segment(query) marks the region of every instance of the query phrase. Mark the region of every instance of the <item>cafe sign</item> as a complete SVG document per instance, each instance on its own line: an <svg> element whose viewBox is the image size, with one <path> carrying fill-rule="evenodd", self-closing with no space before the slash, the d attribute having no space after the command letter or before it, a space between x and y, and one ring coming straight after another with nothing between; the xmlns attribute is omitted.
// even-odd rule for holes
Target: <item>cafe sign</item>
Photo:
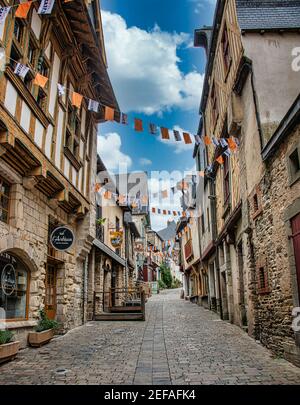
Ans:
<svg viewBox="0 0 300 405"><path fill-rule="evenodd" d="M65 251L69 249L73 246L75 239L74 233L73 232L70 228L63 226L54 229L50 237L50 242L54 249L58 250L59 251Z"/></svg>
<svg viewBox="0 0 300 405"><path fill-rule="evenodd" d="M14 292L16 289L16 274L14 266L11 264L6 264L3 269L2 271L1 278L1 288L3 293L7 296L11 296Z"/></svg>
<svg viewBox="0 0 300 405"><path fill-rule="evenodd" d="M114 232L110 232L110 240L111 244L114 248L118 248L121 247L123 240L123 231L112 231Z"/></svg>

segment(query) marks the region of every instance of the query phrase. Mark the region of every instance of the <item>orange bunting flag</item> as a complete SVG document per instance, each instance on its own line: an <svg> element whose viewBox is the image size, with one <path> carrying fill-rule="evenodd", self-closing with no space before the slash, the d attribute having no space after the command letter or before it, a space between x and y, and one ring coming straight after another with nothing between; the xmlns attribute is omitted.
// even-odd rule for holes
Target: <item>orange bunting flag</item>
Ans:
<svg viewBox="0 0 300 405"><path fill-rule="evenodd" d="M161 131L162 139L168 139L166 140L170 139L169 130L167 128L161 127Z"/></svg>
<svg viewBox="0 0 300 405"><path fill-rule="evenodd" d="M101 191L100 190L101 188L101 184L100 183L96 183L95 186L95 192Z"/></svg>
<svg viewBox="0 0 300 405"><path fill-rule="evenodd" d="M163 210L163 215L167 215L167 210Z"/></svg>
<svg viewBox="0 0 300 405"><path fill-rule="evenodd" d="M113 194L109 191L105 191L104 196L105 199L111 199L112 195Z"/></svg>
<svg viewBox="0 0 300 405"><path fill-rule="evenodd" d="M148 202L148 197L146 196L142 196L141 200L142 204L147 204Z"/></svg>
<svg viewBox="0 0 300 405"><path fill-rule="evenodd" d="M44 88L48 80L48 78L38 73L37 74L34 79L33 84L38 86L42 88Z"/></svg>
<svg viewBox="0 0 300 405"><path fill-rule="evenodd" d="M204 136L204 142L206 146L210 145L212 142L209 136L205 135L207 136Z"/></svg>
<svg viewBox="0 0 300 405"><path fill-rule="evenodd" d="M82 101L83 97L81 94L74 92L72 94L72 105L78 108L82 107L81 106Z"/></svg>
<svg viewBox="0 0 300 405"><path fill-rule="evenodd" d="M28 1L30 2L25 2L18 5L15 15L15 17L20 18L27 18L28 13L30 9L32 1Z"/></svg>
<svg viewBox="0 0 300 405"><path fill-rule="evenodd" d="M168 198L168 191L167 190L163 190L161 193L162 198Z"/></svg>
<svg viewBox="0 0 300 405"><path fill-rule="evenodd" d="M124 195L119 195L119 204L121 205L125 205L126 203L126 196Z"/></svg>
<svg viewBox="0 0 300 405"><path fill-rule="evenodd" d="M143 132L143 121L140 119L135 118L134 121L134 127L135 131L139 132Z"/></svg>
<svg viewBox="0 0 300 405"><path fill-rule="evenodd" d="M228 138L227 141L228 145L230 150L235 151L237 149L237 145L233 138Z"/></svg>
<svg viewBox="0 0 300 405"><path fill-rule="evenodd" d="M106 106L105 105L104 118L107 121L114 121L114 112L115 110L113 108Z"/></svg>
<svg viewBox="0 0 300 405"><path fill-rule="evenodd" d="M191 144L192 142L191 138L189 133L187 133L183 132L183 136L185 144Z"/></svg>
<svg viewBox="0 0 300 405"><path fill-rule="evenodd" d="M216 160L220 165L224 164L224 160L221 154Z"/></svg>
<svg viewBox="0 0 300 405"><path fill-rule="evenodd" d="M177 212L175 211L173 211L173 216L177 216Z"/></svg>
<svg viewBox="0 0 300 405"><path fill-rule="evenodd" d="M152 208L152 213L156 213L156 209L154 208Z"/></svg>

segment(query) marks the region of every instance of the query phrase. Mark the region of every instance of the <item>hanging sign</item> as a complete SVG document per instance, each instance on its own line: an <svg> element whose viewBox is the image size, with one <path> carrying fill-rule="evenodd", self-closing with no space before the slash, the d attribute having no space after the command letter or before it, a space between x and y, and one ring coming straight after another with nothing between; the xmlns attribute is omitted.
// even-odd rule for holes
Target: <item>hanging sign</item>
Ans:
<svg viewBox="0 0 300 405"><path fill-rule="evenodd" d="M16 289L16 274L14 266L11 264L6 264L3 269L2 271L1 280L1 288L3 293L7 296L11 296L14 292Z"/></svg>
<svg viewBox="0 0 300 405"><path fill-rule="evenodd" d="M111 244L114 248L118 248L121 247L123 240L123 232L121 231L117 231L113 232L110 232L110 238Z"/></svg>
<svg viewBox="0 0 300 405"><path fill-rule="evenodd" d="M59 251L65 251L69 249L73 246L75 239L73 231L70 228L63 226L54 229L50 237L50 242L54 249L58 250Z"/></svg>

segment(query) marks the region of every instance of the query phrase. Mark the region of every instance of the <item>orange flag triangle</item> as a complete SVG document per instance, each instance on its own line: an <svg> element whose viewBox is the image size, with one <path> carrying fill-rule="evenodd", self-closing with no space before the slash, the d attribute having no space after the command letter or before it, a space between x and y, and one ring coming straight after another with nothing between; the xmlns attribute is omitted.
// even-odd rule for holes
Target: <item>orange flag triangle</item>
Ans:
<svg viewBox="0 0 300 405"><path fill-rule="evenodd" d="M107 121L114 121L114 109L110 107L106 106L105 107L105 114L104 119Z"/></svg>
<svg viewBox="0 0 300 405"><path fill-rule="evenodd" d="M220 165L224 164L224 160L221 154L216 160Z"/></svg>
<svg viewBox="0 0 300 405"><path fill-rule="evenodd" d="M83 96L81 94L74 92L72 94L72 105L78 108L80 108L82 101Z"/></svg>
<svg viewBox="0 0 300 405"><path fill-rule="evenodd" d="M183 136L185 144L191 144L192 142L191 138L190 137L189 133L185 133L184 131Z"/></svg>
<svg viewBox="0 0 300 405"><path fill-rule="evenodd" d="M22 3L18 5L15 15L15 17L20 18L27 18L28 13L30 9L32 1L27 2L23 3Z"/></svg>
<svg viewBox="0 0 300 405"><path fill-rule="evenodd" d="M143 123L141 119L136 119L135 117L134 121L134 125L135 131L139 132L143 132Z"/></svg>
<svg viewBox="0 0 300 405"><path fill-rule="evenodd" d="M235 151L237 149L237 145L233 138L228 138L227 141L228 145L230 150Z"/></svg>
<svg viewBox="0 0 300 405"><path fill-rule="evenodd" d="M204 136L204 142L206 146L207 144L207 146L211 144L212 142L209 136L205 135L207 136Z"/></svg>
<svg viewBox="0 0 300 405"><path fill-rule="evenodd" d="M161 127L161 131L162 139L170 139L169 130L167 128Z"/></svg>
<svg viewBox="0 0 300 405"><path fill-rule="evenodd" d="M48 80L48 78L38 73L37 74L34 79L33 84L36 85L40 86L40 87L44 88Z"/></svg>

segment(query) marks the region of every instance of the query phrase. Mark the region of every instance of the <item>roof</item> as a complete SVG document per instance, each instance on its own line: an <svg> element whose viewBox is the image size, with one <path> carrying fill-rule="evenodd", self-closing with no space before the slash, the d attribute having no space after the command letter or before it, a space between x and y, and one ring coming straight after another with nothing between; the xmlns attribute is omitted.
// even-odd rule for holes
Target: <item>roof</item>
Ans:
<svg viewBox="0 0 300 405"><path fill-rule="evenodd" d="M115 261L124 267L126 266L126 260L120 256L111 249L105 244L97 239L94 239L93 244L95 246L110 257Z"/></svg>
<svg viewBox="0 0 300 405"><path fill-rule="evenodd" d="M171 221L173 222L169 222L167 227L157 232L158 236L164 241L170 240L175 238L176 234L176 229L177 225L176 225L175 221Z"/></svg>
<svg viewBox="0 0 300 405"><path fill-rule="evenodd" d="M272 156L278 146L294 129L296 125L300 124L300 92L299 94L291 107L268 142L262 151L262 156L263 160L267 160L268 158Z"/></svg>
<svg viewBox="0 0 300 405"><path fill-rule="evenodd" d="M236 0L237 12L239 25L242 30L263 30L286 29L291 30L300 28L300 0L262 0L258 1L254 0L250 1L242 0Z"/></svg>
<svg viewBox="0 0 300 405"><path fill-rule="evenodd" d="M242 31L285 30L296 30L300 29L300 0L236 0L236 6L239 25ZM213 67L219 32L224 12L225 0L217 0L215 12L212 32L209 32L209 27L204 27L195 31L195 36L198 36L198 46L204 46L205 42L203 38L203 34L208 35L206 43L209 47L207 51L208 57L200 106L200 113L204 113L208 97L209 87L208 81L212 71Z"/></svg>

